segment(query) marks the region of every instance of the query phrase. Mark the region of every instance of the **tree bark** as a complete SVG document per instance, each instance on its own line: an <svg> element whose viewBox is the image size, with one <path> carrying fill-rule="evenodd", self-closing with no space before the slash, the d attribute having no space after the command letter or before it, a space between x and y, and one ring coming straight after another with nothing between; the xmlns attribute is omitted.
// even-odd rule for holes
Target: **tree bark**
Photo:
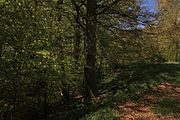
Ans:
<svg viewBox="0 0 180 120"><path fill-rule="evenodd" d="M80 49L81 37L81 28L79 24L78 25L77 21L80 21L80 12L79 14L80 8L77 6L75 6L76 10L76 16L75 20L76 18L74 28L75 32L74 45L74 52L75 66L75 71L78 67L78 62L80 55L81 47Z"/></svg>
<svg viewBox="0 0 180 120"><path fill-rule="evenodd" d="M179 46L178 39L175 43L176 48L174 49L176 49L175 58L175 62L178 62L179 60Z"/></svg>
<svg viewBox="0 0 180 120"><path fill-rule="evenodd" d="M96 12L97 6L97 0L87 0L87 8L86 25L86 63L84 71L85 75L86 90L87 96L88 97L97 97L98 95L97 83L95 70L96 52L96 36L97 18Z"/></svg>

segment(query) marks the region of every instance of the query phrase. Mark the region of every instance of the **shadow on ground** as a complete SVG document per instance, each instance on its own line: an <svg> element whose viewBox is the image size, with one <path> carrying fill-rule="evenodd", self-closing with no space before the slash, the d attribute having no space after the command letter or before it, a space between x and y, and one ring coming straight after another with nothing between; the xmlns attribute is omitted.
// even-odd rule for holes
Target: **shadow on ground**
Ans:
<svg viewBox="0 0 180 120"><path fill-rule="evenodd" d="M97 109L83 117L83 120L86 118L88 120L98 120L99 118L108 120L112 120L116 119L116 118L113 112L112 112L116 107L118 103L125 103L130 100L131 101L137 101L141 99L142 95L150 93L154 87L159 85L161 83L166 82L171 83L177 86L177 88L180 84L180 64L133 64L131 65L126 65L124 66L120 65L118 69L121 69L119 73L115 73L113 77L112 78L101 81L99 88L101 96L101 103L102 104L98 105ZM179 108L177 104L179 104L179 102L177 99L173 101L173 99L164 99L160 101L154 106L154 111L158 113L158 111L164 110L164 113L174 113L178 112ZM158 96L162 96L162 94L157 92L156 95ZM173 108L170 107L173 106ZM122 112L121 109L120 112Z"/></svg>

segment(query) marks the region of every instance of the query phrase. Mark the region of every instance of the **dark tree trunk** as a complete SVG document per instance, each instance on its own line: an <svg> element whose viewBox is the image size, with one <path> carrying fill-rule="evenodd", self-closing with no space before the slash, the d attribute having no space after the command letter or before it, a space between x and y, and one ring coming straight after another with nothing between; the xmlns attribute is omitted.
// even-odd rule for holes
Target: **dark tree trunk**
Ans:
<svg viewBox="0 0 180 120"><path fill-rule="evenodd" d="M75 66L75 71L78 67L78 62L80 54L81 49L80 48L81 38L80 31L80 27L77 23L75 26L75 33L74 46L74 52Z"/></svg>
<svg viewBox="0 0 180 120"><path fill-rule="evenodd" d="M48 117L47 113L48 115L47 108L47 93L45 89L44 91L44 119L47 120L47 115Z"/></svg>
<svg viewBox="0 0 180 120"><path fill-rule="evenodd" d="M74 42L74 53L75 65L74 69L75 67L75 71L78 67L78 62L80 55L81 47L80 49L81 37L81 31L80 20L81 22L80 18L81 20L80 16L81 18L80 14L81 6L77 4L75 0L72 0L72 4L74 5L74 10L76 11L74 15L74 29L75 33Z"/></svg>
<svg viewBox="0 0 180 120"><path fill-rule="evenodd" d="M85 74L86 92L88 97L97 97L98 95L97 83L95 70L96 52L96 33L97 19L96 12L97 4L97 0L87 0L87 9L86 26L86 63L84 72Z"/></svg>
<svg viewBox="0 0 180 120"><path fill-rule="evenodd" d="M179 46L178 39L175 43L176 49L175 47L176 51L175 56L175 61L178 62L179 58Z"/></svg>
<svg viewBox="0 0 180 120"><path fill-rule="evenodd" d="M3 45L3 41L2 43L3 39L1 39L0 42L0 60L1 62L2 57Z"/></svg>

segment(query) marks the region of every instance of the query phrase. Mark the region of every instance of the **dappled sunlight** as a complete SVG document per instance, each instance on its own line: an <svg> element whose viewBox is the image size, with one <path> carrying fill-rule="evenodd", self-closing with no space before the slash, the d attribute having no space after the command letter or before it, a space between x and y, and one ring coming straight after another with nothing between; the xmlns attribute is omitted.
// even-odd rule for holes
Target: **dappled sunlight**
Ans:
<svg viewBox="0 0 180 120"><path fill-rule="evenodd" d="M123 104L121 102L116 108L116 117L117 117L124 120L145 120L143 119L152 120L178 120L178 119L180 115L180 111L177 109L180 109L179 102L180 104L180 98L179 89L180 89L178 86L171 84L167 82L163 82L165 83L162 83L148 92L146 92L142 98L140 100L136 101L128 101ZM166 103L170 105L166 106L168 107L169 111L172 111L172 114L171 112L166 114L156 113L156 109L154 112L155 105L156 106L162 103L160 102L166 99L175 99L175 101L173 103L171 102ZM159 93L158 97L156 93L157 92ZM176 100L179 103L174 103ZM161 111L166 108L160 108L162 109ZM174 112L176 113L173 113L173 109L175 109ZM175 104L178 106L173 106ZM167 106L171 106L171 108L170 108ZM123 118L122 116L123 113ZM154 92L151 92L152 91Z"/></svg>

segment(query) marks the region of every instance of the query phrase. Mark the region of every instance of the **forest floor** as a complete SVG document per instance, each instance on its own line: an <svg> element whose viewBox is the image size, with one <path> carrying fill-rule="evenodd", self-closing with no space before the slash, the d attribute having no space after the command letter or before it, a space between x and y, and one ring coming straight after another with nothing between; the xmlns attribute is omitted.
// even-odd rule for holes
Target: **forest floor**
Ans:
<svg viewBox="0 0 180 120"><path fill-rule="evenodd" d="M112 78L105 79L101 84L100 89L101 87L100 103L97 108L92 110L92 111L84 116L81 120L180 120L180 64L142 64L138 65L134 65L126 66L122 69L125 69L119 73L112 75Z"/></svg>
<svg viewBox="0 0 180 120"><path fill-rule="evenodd" d="M117 103L115 114L116 117L122 120L179 120L180 118L180 87L177 86L167 82L164 82L159 85L151 90L145 92L141 94L142 98L136 101L128 101L124 103Z"/></svg>

